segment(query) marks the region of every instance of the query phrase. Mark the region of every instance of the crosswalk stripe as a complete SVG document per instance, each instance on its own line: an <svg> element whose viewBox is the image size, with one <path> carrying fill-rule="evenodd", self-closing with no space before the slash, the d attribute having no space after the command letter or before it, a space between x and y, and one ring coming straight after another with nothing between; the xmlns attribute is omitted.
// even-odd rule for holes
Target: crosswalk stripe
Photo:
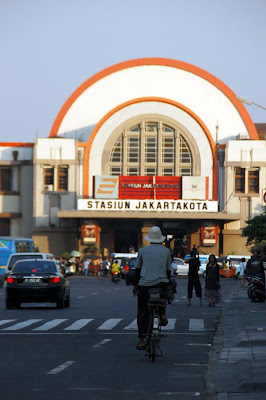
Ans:
<svg viewBox="0 0 266 400"><path fill-rule="evenodd" d="M203 331L204 329L204 320L202 319L190 319L189 322L189 330L192 331Z"/></svg>
<svg viewBox="0 0 266 400"><path fill-rule="evenodd" d="M32 330L37 331L47 331L57 326L65 321L69 320L67 319L54 319Z"/></svg>
<svg viewBox="0 0 266 400"><path fill-rule="evenodd" d="M109 319L103 323L100 327L96 328L99 330L110 330L114 328L120 321L122 321L121 317L116 319Z"/></svg>
<svg viewBox="0 0 266 400"><path fill-rule="evenodd" d="M44 319L31 319L24 321L3 329L5 331L12 330L19 330L29 326L35 323L42 321Z"/></svg>
<svg viewBox="0 0 266 400"><path fill-rule="evenodd" d="M132 323L125 327L124 330L137 330L137 319L135 319Z"/></svg>
<svg viewBox="0 0 266 400"><path fill-rule="evenodd" d="M12 322L16 321L16 319L11 319L9 320L0 320L0 325L2 325Z"/></svg>
<svg viewBox="0 0 266 400"><path fill-rule="evenodd" d="M70 330L78 330L82 328L88 324L90 322L94 320L95 319L82 319L75 321L75 322L63 330L69 331Z"/></svg>

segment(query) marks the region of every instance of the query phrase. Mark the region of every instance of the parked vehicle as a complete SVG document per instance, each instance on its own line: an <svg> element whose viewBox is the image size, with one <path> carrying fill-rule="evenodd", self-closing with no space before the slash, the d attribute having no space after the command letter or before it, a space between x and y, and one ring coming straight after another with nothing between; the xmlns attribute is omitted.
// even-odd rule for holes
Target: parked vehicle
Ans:
<svg viewBox="0 0 266 400"><path fill-rule="evenodd" d="M173 258L172 267L172 273L173 275L184 276L188 275L188 271L189 267L188 263L183 260L180 258ZM173 265L173 264L176 266L175 268Z"/></svg>
<svg viewBox="0 0 266 400"><path fill-rule="evenodd" d="M260 276L247 276L246 278L248 282L247 292L248 296L252 301L257 302L264 302L265 300L265 290L264 277Z"/></svg>
<svg viewBox="0 0 266 400"><path fill-rule="evenodd" d="M241 261L242 257L246 259L246 262L249 258L250 260L250 256L238 255L227 255L229 256L221 257L217 258L217 261L220 268L220 275L227 278L232 277L238 278L240 274L240 269L239 265ZM226 264L227 268L223 268Z"/></svg>
<svg viewBox="0 0 266 400"><path fill-rule="evenodd" d="M124 269L125 279L126 285L134 284L135 274L135 270L136 262L137 258L130 258L128 262L126 267Z"/></svg>
<svg viewBox="0 0 266 400"><path fill-rule="evenodd" d="M200 254L198 255L201 265L199 271L199 275L203 276L204 279L206 275L206 266L208 262L209 256L209 254L205 255L206 254ZM189 254L185 256L184 261L186 262L191 258ZM187 267L188 269L188 265L187 263Z"/></svg>
<svg viewBox="0 0 266 400"><path fill-rule="evenodd" d="M4 279L5 272L7 263L10 255L14 253L37 252L39 251L34 242L32 238L27 238L7 236L8 237L0 237L0 287L2 286Z"/></svg>
<svg viewBox="0 0 266 400"><path fill-rule="evenodd" d="M54 260L35 259L33 260L20 260L15 264L7 278L6 289L6 309L20 308L21 303L40 302L56 302L57 308L70 307L70 283L62 273L58 265ZM72 275L70 272L68 275Z"/></svg>

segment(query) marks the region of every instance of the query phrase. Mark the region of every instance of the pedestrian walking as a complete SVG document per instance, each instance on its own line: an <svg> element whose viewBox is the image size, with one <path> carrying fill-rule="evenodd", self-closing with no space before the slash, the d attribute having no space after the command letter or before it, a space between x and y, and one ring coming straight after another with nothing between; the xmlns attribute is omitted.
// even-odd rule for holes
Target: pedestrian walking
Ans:
<svg viewBox="0 0 266 400"><path fill-rule="evenodd" d="M199 298L200 302L200 306L202 306L202 291L201 284L199 278L199 269L201 264L199 259L194 251L190 251L190 257L191 257L188 261L189 266L188 277L188 284L187 288L188 298L188 306L191 306L191 301L193 294L193 288L195 289L196 295Z"/></svg>
<svg viewBox="0 0 266 400"><path fill-rule="evenodd" d="M241 283L241 287L245 288L245 282L246 266L246 261L244 257L241 260L240 264L239 265L240 271L240 275L242 280Z"/></svg>
<svg viewBox="0 0 266 400"><path fill-rule="evenodd" d="M222 295L222 293L219 281L219 266L217 262L216 258L214 254L211 254L209 257L208 263L206 267L205 289L205 300L209 303L208 306L213 306L218 303L221 299Z"/></svg>
<svg viewBox="0 0 266 400"><path fill-rule="evenodd" d="M88 275L89 261L87 260L85 260L83 264L83 270L84 276L87 276Z"/></svg>

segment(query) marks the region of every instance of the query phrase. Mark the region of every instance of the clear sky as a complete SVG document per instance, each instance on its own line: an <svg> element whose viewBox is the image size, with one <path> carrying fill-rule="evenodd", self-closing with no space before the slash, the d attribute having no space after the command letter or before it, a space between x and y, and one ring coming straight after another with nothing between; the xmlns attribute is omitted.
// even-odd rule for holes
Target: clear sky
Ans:
<svg viewBox="0 0 266 400"><path fill-rule="evenodd" d="M130 59L146 57L160 57L176 59L190 63L206 70L221 80L237 94L266 107L266 0L0 0L0 39L1 65L0 141L18 141L33 142L36 136L47 137L56 116L65 101L78 86L97 72L116 63ZM246 107L254 122L266 122L266 111L252 105Z"/></svg>

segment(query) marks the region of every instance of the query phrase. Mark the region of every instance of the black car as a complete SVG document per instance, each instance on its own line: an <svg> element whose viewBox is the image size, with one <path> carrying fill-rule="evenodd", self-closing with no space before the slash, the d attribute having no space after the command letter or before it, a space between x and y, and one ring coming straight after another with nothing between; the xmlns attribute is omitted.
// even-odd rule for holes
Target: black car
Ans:
<svg viewBox="0 0 266 400"><path fill-rule="evenodd" d="M134 284L135 274L135 269L137 258L132 258L128 260L127 266L124 270L125 274L125 281L127 285Z"/></svg>
<svg viewBox="0 0 266 400"><path fill-rule="evenodd" d="M22 260L17 262L12 269L10 274L7 278L6 287L6 309L19 308L21 303L40 302L56 302L57 308L70 307L70 284L55 261L54 260ZM66 275L72 275L71 273Z"/></svg>

